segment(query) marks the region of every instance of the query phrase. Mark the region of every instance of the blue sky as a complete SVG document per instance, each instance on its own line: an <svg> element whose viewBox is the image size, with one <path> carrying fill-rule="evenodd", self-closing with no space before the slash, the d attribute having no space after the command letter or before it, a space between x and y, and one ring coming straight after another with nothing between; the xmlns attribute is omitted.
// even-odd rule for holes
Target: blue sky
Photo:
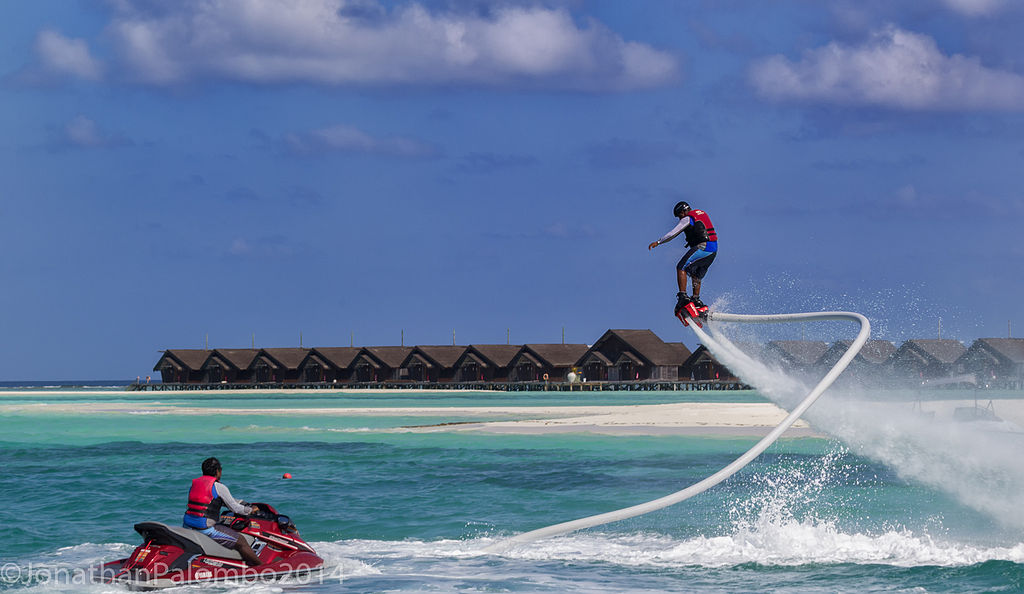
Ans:
<svg viewBox="0 0 1024 594"><path fill-rule="evenodd" d="M720 255L705 280L704 299L737 312L759 313L843 308L868 314L878 337L896 341L937 335L962 339L1023 334L1024 188L1024 7L1006 0L837 1L565 1L193 0L165 3L148 0L17 2L0 25L0 267L7 285L0 295L0 380L134 377L148 373L163 348L250 346L313 346L398 344L447 344L515 342L594 341L607 328L650 328L666 339L695 343L671 315L681 241L648 252L645 246L673 226L672 205L682 198L709 212L720 234ZM852 328L813 331L825 341L849 336Z"/></svg>

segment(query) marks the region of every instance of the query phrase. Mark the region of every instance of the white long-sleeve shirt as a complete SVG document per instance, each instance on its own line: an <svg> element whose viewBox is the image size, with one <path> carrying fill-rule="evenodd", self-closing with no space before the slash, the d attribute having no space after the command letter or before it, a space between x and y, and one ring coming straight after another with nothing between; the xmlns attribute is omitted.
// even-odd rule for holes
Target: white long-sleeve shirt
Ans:
<svg viewBox="0 0 1024 594"><path fill-rule="evenodd" d="M237 514L244 515L248 515L252 513L252 507L241 503L234 498L227 486L217 481L213 483L212 492L214 498L220 498L224 505ZM208 528L216 524L215 520L208 518L203 518L199 519L186 514L185 519L185 525L189 527L199 529L202 524L197 525L189 522L205 520L205 527Z"/></svg>
<svg viewBox="0 0 1024 594"><path fill-rule="evenodd" d="M220 497L225 505L237 514L244 515L249 515L252 511L252 506L244 505L233 498L227 486L217 480L213 486L214 497Z"/></svg>
<svg viewBox="0 0 1024 594"><path fill-rule="evenodd" d="M660 245L673 239L683 232L686 227L690 225L691 220L689 216L684 216L674 228L657 240L656 244Z"/></svg>

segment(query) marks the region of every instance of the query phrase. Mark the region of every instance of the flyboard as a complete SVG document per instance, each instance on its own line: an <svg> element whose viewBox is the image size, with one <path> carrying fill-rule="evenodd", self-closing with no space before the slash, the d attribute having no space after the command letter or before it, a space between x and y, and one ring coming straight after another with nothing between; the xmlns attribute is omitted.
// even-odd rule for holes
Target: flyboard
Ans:
<svg viewBox="0 0 1024 594"><path fill-rule="evenodd" d="M706 322L709 314L709 309L706 305L698 306L695 302L690 301L681 309L675 312L676 317L682 322L684 326L689 326L691 321L699 328L703 328L703 322Z"/></svg>
<svg viewBox="0 0 1024 594"><path fill-rule="evenodd" d="M749 450L727 466L701 481L676 492L648 502L613 511L561 523L526 532L496 543L483 550L488 553L499 553L518 545L638 516L682 502L720 483L740 470L769 447L797 420L838 377L859 352L870 336L870 324L866 317L858 313L841 311L759 315L748 315L701 311L686 309L686 317L680 312L679 319L687 326L693 329L701 343L710 347L722 346L704 331L703 322L715 321L739 323L783 323L813 321L854 321L860 324L859 332L848 349L831 369L781 423Z"/></svg>

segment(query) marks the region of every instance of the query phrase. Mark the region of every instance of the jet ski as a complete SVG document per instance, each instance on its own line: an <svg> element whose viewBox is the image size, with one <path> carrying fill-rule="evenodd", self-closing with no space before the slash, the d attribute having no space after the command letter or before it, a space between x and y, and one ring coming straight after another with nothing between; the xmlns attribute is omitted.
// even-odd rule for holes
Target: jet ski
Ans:
<svg viewBox="0 0 1024 594"><path fill-rule="evenodd" d="M221 516L219 522L243 534L263 564L249 567L237 551L227 548L194 529L155 522L142 522L134 525L144 542L127 558L109 562L92 569L93 582L125 585L131 589L147 590L216 581L255 581L307 576L321 572L324 560L303 540L289 517L278 513L271 505L257 502L258 510L246 517L229 512Z"/></svg>

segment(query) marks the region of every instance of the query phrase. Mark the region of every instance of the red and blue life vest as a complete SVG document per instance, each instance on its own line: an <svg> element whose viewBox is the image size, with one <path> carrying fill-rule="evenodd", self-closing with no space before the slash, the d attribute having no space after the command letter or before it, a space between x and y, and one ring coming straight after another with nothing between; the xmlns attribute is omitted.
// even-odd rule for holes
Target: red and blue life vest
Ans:
<svg viewBox="0 0 1024 594"><path fill-rule="evenodd" d="M685 214L690 218L692 223L684 229L687 245L691 247L706 242L717 242L717 235L708 215L705 211L697 209L692 209Z"/></svg>
<svg viewBox="0 0 1024 594"><path fill-rule="evenodd" d="M219 519L221 509L223 502L221 498L214 495L214 485L217 481L217 477L204 475L193 480L188 496L186 515L209 518L215 521Z"/></svg>

